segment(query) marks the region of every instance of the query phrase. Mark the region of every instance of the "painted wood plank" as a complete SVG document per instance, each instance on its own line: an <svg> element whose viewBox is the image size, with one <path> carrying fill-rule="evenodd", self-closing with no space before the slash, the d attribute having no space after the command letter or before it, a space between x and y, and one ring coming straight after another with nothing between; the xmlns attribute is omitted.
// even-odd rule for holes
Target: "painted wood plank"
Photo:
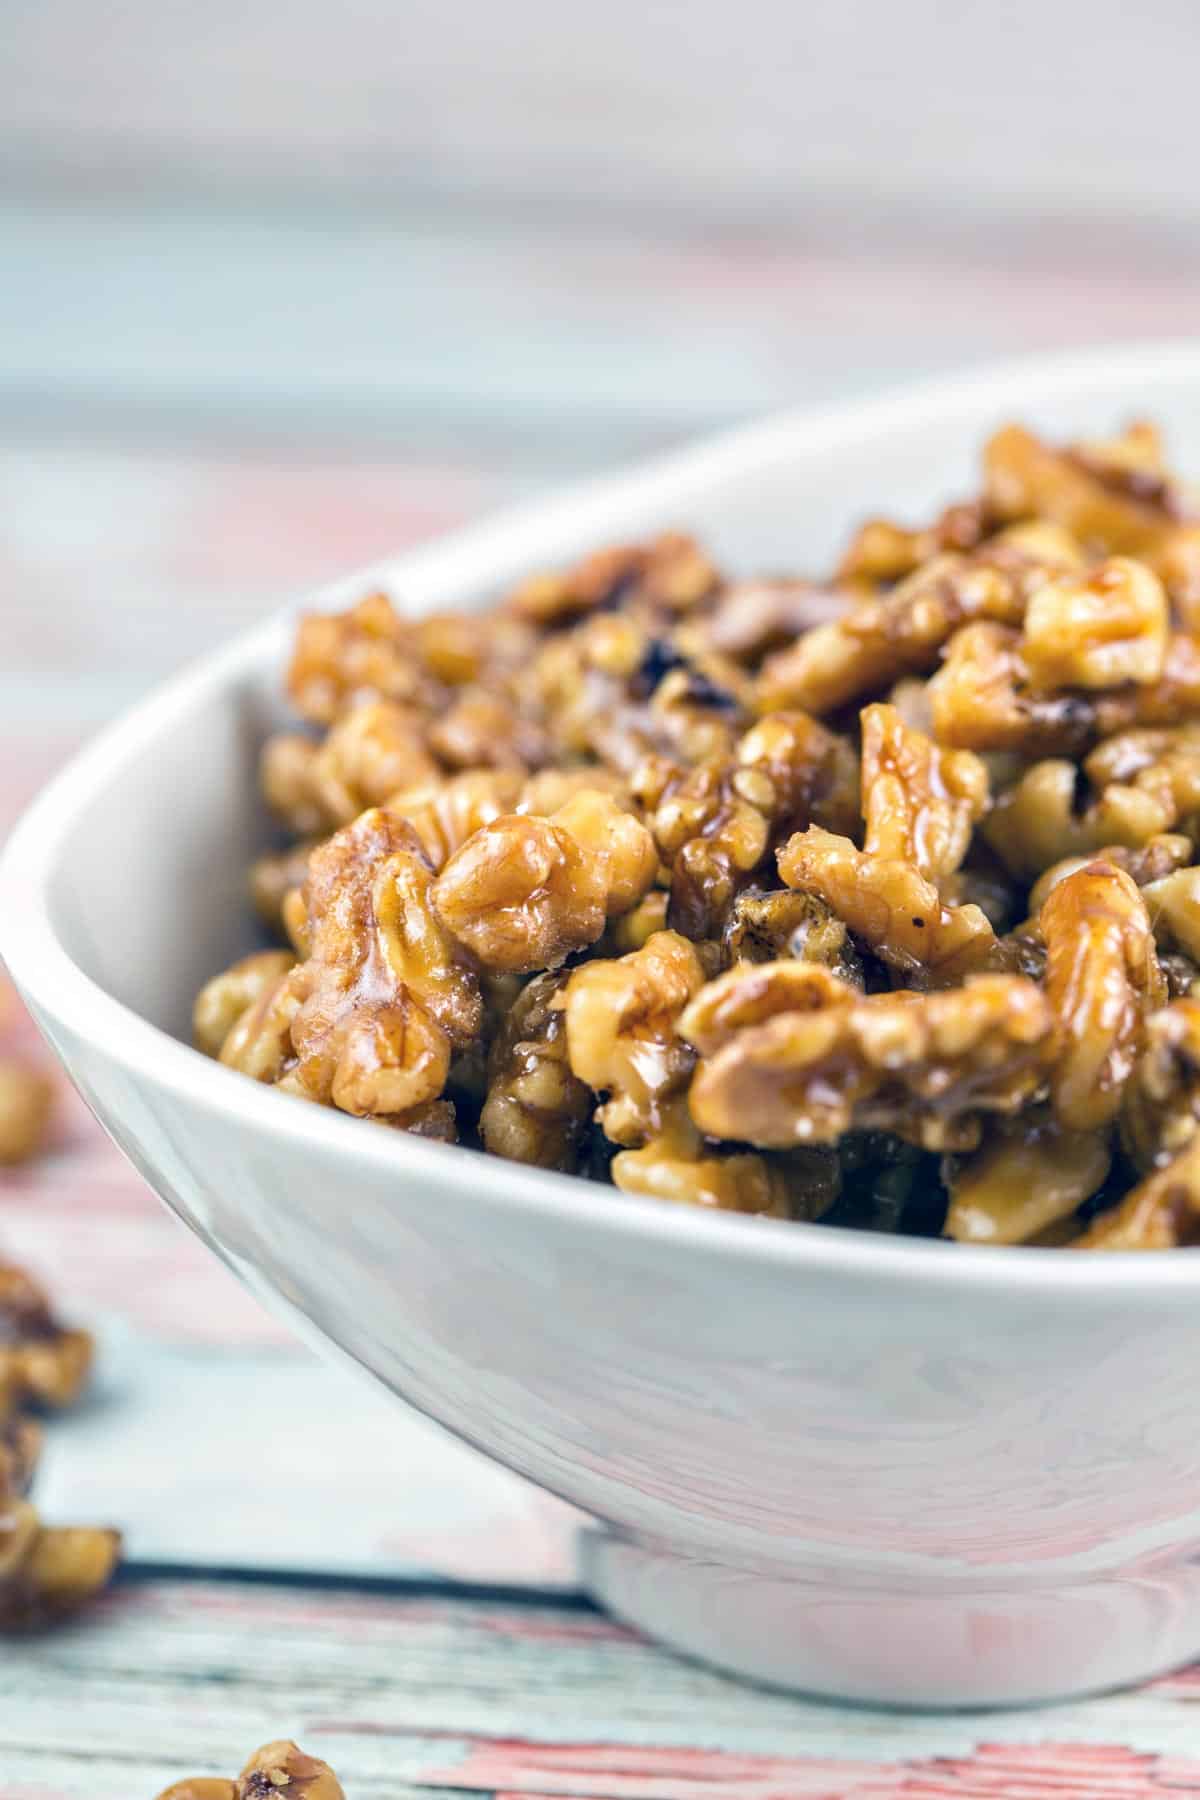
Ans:
<svg viewBox="0 0 1200 1800"><path fill-rule="evenodd" d="M59 1800L147 1800L168 1777L235 1768L256 1742L289 1734L334 1764L352 1800L386 1800L415 1791L588 1796L590 1800L918 1800L1124 1800L1200 1790L1194 1683L1160 1682L1133 1694L1022 1713L929 1717L840 1708L750 1689L662 1654L596 1615L552 1606L453 1602L426 1594L335 1592L253 1584L163 1581L120 1586L86 1622L0 1659L0 1797L32 1792Z"/></svg>

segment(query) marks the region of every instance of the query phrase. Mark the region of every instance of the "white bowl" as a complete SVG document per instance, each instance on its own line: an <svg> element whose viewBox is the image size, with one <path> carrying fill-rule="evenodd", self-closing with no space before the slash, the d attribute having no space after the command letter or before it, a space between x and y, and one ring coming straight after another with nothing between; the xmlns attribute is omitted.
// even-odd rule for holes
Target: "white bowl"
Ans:
<svg viewBox="0 0 1200 1800"><path fill-rule="evenodd" d="M203 979L249 945L242 872L264 829L251 784L255 749L274 718L290 623L278 619L176 680L80 754L26 814L0 865L0 948L44 1031L100 1120L164 1199L257 1293L455 1433L605 1522L585 1543L585 1577L598 1598L667 1643L769 1682L856 1699L939 1705L1032 1701L1143 1677L1200 1652L1200 1387L1200 1255L1107 1256L971 1248L699 1213L379 1130L266 1090L200 1056L186 1044L191 998ZM811 416L778 420L473 530L312 598L328 608L380 582L416 608L482 598L526 570L658 524L694 525L735 568L822 566L851 521L866 509L921 514L970 484L981 437L1014 414L1056 433L1099 433L1133 413L1161 418L1184 467L1200 468L1200 346L1084 353L1006 367Z"/></svg>

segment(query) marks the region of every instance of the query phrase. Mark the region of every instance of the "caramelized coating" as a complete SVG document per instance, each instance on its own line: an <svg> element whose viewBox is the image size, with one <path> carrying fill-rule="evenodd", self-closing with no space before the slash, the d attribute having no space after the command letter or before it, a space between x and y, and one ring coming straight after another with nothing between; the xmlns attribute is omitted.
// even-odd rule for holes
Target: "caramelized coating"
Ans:
<svg viewBox="0 0 1200 1800"><path fill-rule="evenodd" d="M989 802L988 775L983 763L973 753L939 750L928 736L907 726L895 706L876 704L862 710L862 777L866 853L883 860L907 862L925 878L934 882L957 871L966 853L974 825L986 813Z"/></svg>
<svg viewBox="0 0 1200 1800"><path fill-rule="evenodd" d="M1165 1004L1166 994L1144 898L1130 877L1109 863L1093 862L1053 887L1041 910L1039 921L1047 952L1045 992L1056 1018L1058 1051L1050 1082L1054 1110L1062 1124L1078 1132L1099 1129L1112 1120L1119 1110L1122 1090L1141 1049L1146 1010Z"/></svg>
<svg viewBox="0 0 1200 1800"><path fill-rule="evenodd" d="M387 810L405 821L416 835L433 870L440 870L454 853L481 827L515 808L524 791L521 774L517 770L488 768L471 770L391 795Z"/></svg>
<svg viewBox="0 0 1200 1800"><path fill-rule="evenodd" d="M1181 950L1194 961L1200 959L1200 866L1192 865L1165 874L1145 885L1144 894L1159 942Z"/></svg>
<svg viewBox="0 0 1200 1800"><path fill-rule="evenodd" d="M595 1116L609 1140L628 1147L643 1144L664 1130L664 1104L684 1088L694 1064L693 1053L676 1033L676 1021L690 998L704 986L705 971L694 946L674 931L656 932L641 949L615 960L590 962L572 973L560 1003L565 1011L568 1055L571 1071L591 1089L609 1097Z"/></svg>
<svg viewBox="0 0 1200 1800"><path fill-rule="evenodd" d="M1111 1168L1112 1152L1104 1132L1069 1130L1047 1108L1038 1108L1014 1120L1000 1120L974 1155L957 1165L950 1179L951 1196L945 1234L962 1242L1003 1245L1029 1242L1070 1217L1103 1186Z"/></svg>
<svg viewBox="0 0 1200 1800"><path fill-rule="evenodd" d="M548 819L510 813L483 826L453 855L432 887L432 902L443 927L487 969L519 973L556 968L572 953L590 946L601 936L607 918L632 910L649 890L657 871L657 856L649 832L607 794L583 789Z"/></svg>
<svg viewBox="0 0 1200 1800"><path fill-rule="evenodd" d="M779 872L788 886L818 897L846 922L853 935L908 981L947 983L987 968L994 958L996 938L990 922L978 904L944 905L937 886L910 862L881 857L857 849L851 841L813 827L792 837L779 853Z"/></svg>
<svg viewBox="0 0 1200 1800"><path fill-rule="evenodd" d="M979 1143L981 1113L1015 1113L1033 1097L1045 1079L1053 1044L1053 1018L1037 986L1017 976L979 976L948 992L858 996L848 989L817 1010L780 1010L735 1032L702 1060L690 1089L690 1113L701 1131L715 1137L735 1137L766 1148L834 1141L851 1129L882 1129L930 1150L972 1149Z"/></svg>
<svg viewBox="0 0 1200 1800"><path fill-rule="evenodd" d="M1072 1247L1083 1250L1159 1250L1200 1245L1200 1136L1193 1138L1172 1162L1154 1170L1116 1206L1100 1214Z"/></svg>
<svg viewBox="0 0 1200 1800"><path fill-rule="evenodd" d="M1159 681L1164 671L1169 621L1166 595L1156 575L1142 563L1115 556L1085 572L1073 572L1054 577L1036 590L1028 602L1019 652L1031 686L1044 692L1062 688L1109 689L1131 682L1145 685Z"/></svg>
<svg viewBox="0 0 1200 1800"><path fill-rule="evenodd" d="M109 1583L119 1559L121 1540L117 1531L95 1528L55 1528L44 1526L29 1502L13 1497L0 1503L0 1633L17 1634L42 1629L81 1609Z"/></svg>
<svg viewBox="0 0 1200 1800"><path fill-rule="evenodd" d="M934 732L941 745L984 751L1010 751L1036 755L1079 754L1096 734L1096 712L1087 700L1074 692L1046 693L1032 690L1021 654L1021 636L1015 629L982 621L965 627L950 640L941 670L928 682Z"/></svg>
<svg viewBox="0 0 1200 1800"><path fill-rule="evenodd" d="M562 971L537 976L524 988L501 1025L489 1056L487 1093L480 1120L480 1132L486 1149L509 1160L569 1172L576 1169L582 1137L594 1104L591 1090L574 1074L569 1061L565 1012L553 1004L567 981Z"/></svg>
<svg viewBox="0 0 1200 1800"><path fill-rule="evenodd" d="M686 613L710 596L719 585L719 572L692 538L677 532L667 532L647 543L598 550L565 570L534 576L515 590L507 603L517 616L543 627L621 605L634 609L640 606L668 613Z"/></svg>
<svg viewBox="0 0 1200 1800"><path fill-rule="evenodd" d="M1192 1140L1200 1123L1200 999L1181 998L1146 1020L1144 1049L1124 1092L1120 1121L1122 1143L1128 1156L1143 1172L1165 1165Z"/></svg>
<svg viewBox="0 0 1200 1800"><path fill-rule="evenodd" d="M294 1091L355 1114L402 1115L441 1096L454 1048L468 1046L479 1033L483 1015L478 979L462 960L431 904L432 875L415 833L402 820L379 808L365 813L312 854L306 897L311 954L286 980L299 1004L290 1027L295 1054Z"/></svg>
<svg viewBox="0 0 1200 1800"><path fill-rule="evenodd" d="M924 674L933 669L944 646L961 626L975 620L1015 626L1023 617L1028 586L1039 565L1019 555L966 558L951 554L935 557L883 597L864 600L838 620L812 630L793 645L768 658L761 673L759 699L762 711L797 706L820 716L881 689L904 674Z"/></svg>
<svg viewBox="0 0 1200 1800"><path fill-rule="evenodd" d="M242 959L214 978L201 990L192 1013L195 1044L209 1056L218 1057L234 1027L250 1008L278 985L294 965L295 957L289 952L280 950L254 953Z"/></svg>
<svg viewBox="0 0 1200 1800"><path fill-rule="evenodd" d="M212 1777L189 1778L173 1784L158 1796L158 1800L344 1800L344 1792L327 1763L303 1753L294 1742L283 1740L264 1745L252 1755L236 1781Z"/></svg>
<svg viewBox="0 0 1200 1800"><path fill-rule="evenodd" d="M327 726L358 701L378 698L434 710L442 692L421 661L418 636L411 623L399 617L387 596L376 592L344 613L331 615L311 614L301 618L287 678L287 690L299 715L314 723Z"/></svg>
<svg viewBox="0 0 1200 1800"><path fill-rule="evenodd" d="M1029 907L1031 918L1035 919L1051 889L1068 876L1094 861L1105 861L1124 871L1138 887L1148 889L1145 896L1157 932L1159 921L1154 918L1153 893L1157 891L1157 884L1190 860L1193 850L1191 839L1179 834L1160 834L1149 839L1142 846L1134 848L1118 845L1107 845L1091 853L1066 857L1046 868L1030 890Z"/></svg>
<svg viewBox="0 0 1200 1800"><path fill-rule="evenodd" d="M640 1148L621 1151L611 1163L614 1184L624 1192L644 1194L664 1201L777 1218L791 1218L791 1191L783 1161L744 1151L720 1151L705 1142L690 1120L684 1099L678 1096L665 1107L662 1129Z"/></svg>
<svg viewBox="0 0 1200 1800"><path fill-rule="evenodd" d="M421 713L388 701L369 701L356 705L342 716L319 745L297 734L282 734L268 740L262 755L260 777L264 799L277 816L302 836L324 832L350 822L365 808L383 803L391 794L436 779L440 770L426 747L427 725Z"/></svg>
<svg viewBox="0 0 1200 1800"><path fill-rule="evenodd" d="M62 1326L54 1316L45 1291L19 1266L0 1262L0 1392L55 1411L71 1405L81 1394L91 1369L94 1342L87 1332Z"/></svg>
<svg viewBox="0 0 1200 1800"><path fill-rule="evenodd" d="M54 1104L55 1088L48 1076L23 1060L0 1055L0 1167L17 1165L33 1158L40 1150L45 1140Z"/></svg>

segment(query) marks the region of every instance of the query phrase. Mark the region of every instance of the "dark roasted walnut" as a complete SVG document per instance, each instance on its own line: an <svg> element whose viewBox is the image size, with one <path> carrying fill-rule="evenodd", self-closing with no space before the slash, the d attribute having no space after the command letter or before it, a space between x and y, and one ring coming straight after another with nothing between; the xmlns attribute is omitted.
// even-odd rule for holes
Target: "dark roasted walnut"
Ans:
<svg viewBox="0 0 1200 1800"><path fill-rule="evenodd" d="M0 1633L18 1634L43 1629L80 1610L109 1583L119 1558L121 1541L117 1531L87 1527L58 1528L44 1526L29 1502L13 1497L0 1504Z"/></svg>
<svg viewBox="0 0 1200 1800"><path fill-rule="evenodd" d="M26 1271L13 1264L0 1264L0 1390L27 1402L55 1410L70 1406L80 1395L91 1370L93 1341L87 1332L62 1326L53 1314L45 1291Z"/></svg>
<svg viewBox="0 0 1200 1800"><path fill-rule="evenodd" d="M479 1124L485 1149L513 1161L570 1172L576 1168L583 1135L595 1104L591 1089L572 1072L568 1054L565 1012L553 1005L567 978L559 972L536 976L524 988L508 1012L493 1043L488 1065L486 1097Z"/></svg>

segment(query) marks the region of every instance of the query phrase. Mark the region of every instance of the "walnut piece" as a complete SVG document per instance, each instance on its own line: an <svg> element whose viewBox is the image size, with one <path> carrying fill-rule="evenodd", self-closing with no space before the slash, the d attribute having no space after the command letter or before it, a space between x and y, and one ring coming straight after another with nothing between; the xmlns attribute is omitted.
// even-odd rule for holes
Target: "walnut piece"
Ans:
<svg viewBox="0 0 1200 1800"><path fill-rule="evenodd" d="M724 1152L706 1144L689 1118L685 1099L681 1095L664 1107L662 1127L639 1148L623 1150L614 1158L611 1171L615 1185L624 1192L644 1194L660 1200L741 1213L787 1219L792 1216L792 1193L783 1161L751 1152Z"/></svg>
<svg viewBox="0 0 1200 1800"><path fill-rule="evenodd" d="M829 1003L812 1010L777 1010L758 1023L748 1023L703 1058L689 1090L692 1118L706 1135L773 1147L832 1142L851 1129L883 1129L930 1150L969 1149L978 1146L982 1112L1014 1113L1033 1097L1045 1079L1052 1051L1053 1017L1038 987L1018 976L979 976L948 992L859 996L851 989L831 988ZM806 975L831 980L826 971L806 968Z"/></svg>
<svg viewBox="0 0 1200 1800"><path fill-rule="evenodd" d="M574 1074L596 1093L609 1096L595 1116L608 1139L625 1146L640 1145L663 1130L663 1104L683 1089L694 1065L694 1054L676 1033L676 1020L690 998L704 985L705 971L694 946L676 932L666 931L653 934L642 948L616 960L590 962L572 973L560 1002L565 1014L569 1063Z"/></svg>
<svg viewBox="0 0 1200 1800"><path fill-rule="evenodd" d="M1045 1108L1035 1109L1013 1120L1000 1120L974 1155L957 1166L949 1181L951 1196L945 1228L947 1235L962 1242L1003 1245L1029 1242L1068 1217L1104 1185L1112 1163L1111 1147L1104 1132L1068 1130Z"/></svg>
<svg viewBox="0 0 1200 1800"><path fill-rule="evenodd" d="M1154 1170L1115 1207L1101 1213L1071 1247L1083 1250L1156 1250L1200 1245L1200 1136L1194 1136L1183 1150L1166 1166Z"/></svg>
<svg viewBox="0 0 1200 1800"><path fill-rule="evenodd" d="M1144 1172L1166 1164L1190 1142L1200 1124L1200 999L1181 998L1147 1018L1143 1051L1124 1091L1120 1122L1122 1143L1130 1159Z"/></svg>
<svg viewBox="0 0 1200 1800"><path fill-rule="evenodd" d="M435 912L445 929L487 969L520 973L555 968L569 955L594 943L603 932L606 919L631 910L650 889L659 865L652 838L643 825L602 792L583 789L548 819L514 814L504 815L484 825L450 859L430 891Z"/></svg>
<svg viewBox="0 0 1200 1800"><path fill-rule="evenodd" d="M392 794L438 778L439 766L427 749L427 726L423 714L393 702L378 700L359 703L339 718L320 745L296 734L282 734L268 740L261 756L260 779L265 802L280 819L301 836L328 831L352 821L363 809L383 803Z"/></svg>
<svg viewBox="0 0 1200 1800"><path fill-rule="evenodd" d="M197 997L193 1013L194 1038L198 1048L213 1057L219 1056L235 1025L266 992L275 989L297 960L290 952L280 950L254 953L238 961L206 984Z"/></svg>
<svg viewBox="0 0 1200 1800"><path fill-rule="evenodd" d="M118 1531L96 1528L57 1528L44 1526L29 1502L14 1497L0 1502L0 1633L13 1634L42 1629L79 1610L109 1583L119 1558L121 1541Z"/></svg>
<svg viewBox="0 0 1200 1800"><path fill-rule="evenodd" d="M0 1263L0 1391L29 1403L55 1410L67 1407L79 1397L90 1373L94 1342L88 1332L62 1327L54 1316L44 1289L24 1270L14 1264Z"/></svg>
<svg viewBox="0 0 1200 1800"><path fill-rule="evenodd" d="M1169 620L1166 595L1156 575L1143 564L1126 557L1113 557L1085 572L1056 575L1033 593L1027 605L1019 653L1033 688L1044 690L1064 688L1109 689L1131 682L1146 684L1158 681L1164 672Z"/></svg>
<svg viewBox="0 0 1200 1800"><path fill-rule="evenodd" d="M1039 922L1047 953L1045 992L1056 1018L1057 1055L1051 1077L1051 1095L1056 1115L1064 1125L1077 1131L1097 1130L1115 1117L1120 1107L1122 1090L1142 1047L1145 1012L1166 1003L1166 986L1159 968L1146 903L1131 877L1111 864L1093 862L1054 886L1042 907Z"/></svg>
<svg viewBox="0 0 1200 1800"><path fill-rule="evenodd" d="M418 635L411 622L401 619L386 596L376 592L344 612L331 615L311 614L301 618L287 677L288 692L299 715L316 724L331 725L345 710L363 700L380 699L415 704L426 710L434 710L442 692L421 660Z"/></svg>
<svg viewBox="0 0 1200 1800"><path fill-rule="evenodd" d="M553 1004L567 980L562 971L534 977L521 992L502 1024L489 1056L487 1093L480 1119L480 1131L486 1150L514 1161L570 1172L577 1166L580 1142L594 1104L591 1091L573 1072L568 1059L566 1015Z"/></svg>
<svg viewBox="0 0 1200 1800"><path fill-rule="evenodd" d="M30 1160L39 1152L45 1141L55 1099L55 1087L50 1077L22 1059L0 1056L0 1167L13 1166Z"/></svg>
<svg viewBox="0 0 1200 1800"><path fill-rule="evenodd" d="M236 1780L211 1777L190 1778L172 1784L158 1796L158 1800L345 1800L343 1790L332 1770L326 1763L303 1752L293 1741L281 1740L264 1745L253 1754Z"/></svg>

